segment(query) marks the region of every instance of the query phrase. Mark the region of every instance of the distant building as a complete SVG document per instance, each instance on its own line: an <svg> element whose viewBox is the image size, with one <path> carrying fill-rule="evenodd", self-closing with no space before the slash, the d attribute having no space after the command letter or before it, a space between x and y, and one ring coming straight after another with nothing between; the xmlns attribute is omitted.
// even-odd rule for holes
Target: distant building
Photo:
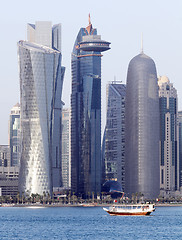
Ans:
<svg viewBox="0 0 182 240"><path fill-rule="evenodd" d="M94 192L95 195L101 192L101 118L101 62L102 52L110 49L109 44L111 43L101 40L101 35L97 35L97 30L93 28L89 16L89 25L85 28L81 28L78 34L73 48L71 64L72 68L72 82L71 105L71 185L72 191L83 196L88 196L88 194Z"/></svg>
<svg viewBox="0 0 182 240"><path fill-rule="evenodd" d="M0 166L5 167L10 166L10 149L9 145L0 145Z"/></svg>
<svg viewBox="0 0 182 240"><path fill-rule="evenodd" d="M62 62L62 55L60 51L61 28L59 24L52 27L51 22L36 22L36 24L28 24L28 41L19 41L18 44L19 68L20 85L21 131L21 144L20 173L19 182L20 192L37 193L42 195L45 192L52 194L53 187L60 187L62 183L61 180L61 138L62 126L61 122L62 112L62 104L61 100L62 94L62 88L65 68L61 66Z"/></svg>
<svg viewBox="0 0 182 240"><path fill-rule="evenodd" d="M126 124L125 131L126 137L125 166L125 193L131 197L134 194L142 194L145 199L153 199L159 196L160 188L160 179L159 175L160 171L159 164L159 104L158 89L156 67L154 61L146 55L142 52L130 61L128 69L126 91L126 116L125 120Z"/></svg>
<svg viewBox="0 0 182 240"><path fill-rule="evenodd" d="M0 167L0 184L1 192L2 196L17 196L18 192L18 185L19 167L17 166L15 167Z"/></svg>
<svg viewBox="0 0 182 240"><path fill-rule="evenodd" d="M105 174L105 181L112 180L118 181L121 185L124 190L125 183L125 105L126 85L118 82L112 81L114 82L108 84L107 87L106 101L107 105L106 117L105 140L105 157L104 155L105 160L104 164Z"/></svg>
<svg viewBox="0 0 182 240"><path fill-rule="evenodd" d="M182 111L178 111L178 115L179 131L179 188L182 193Z"/></svg>
<svg viewBox="0 0 182 240"><path fill-rule="evenodd" d="M166 197L171 195L170 194L179 189L179 155L178 151L179 147L178 136L177 113L177 92L173 85L166 76L163 76L158 78L159 91L160 113L160 188L161 194Z"/></svg>
<svg viewBox="0 0 182 240"><path fill-rule="evenodd" d="M102 142L101 153L101 166L102 172L101 179L102 187L105 182L106 180L106 176L105 161L105 143L106 131L106 127L104 130Z"/></svg>
<svg viewBox="0 0 182 240"><path fill-rule="evenodd" d="M20 160L20 105L18 102L11 110L9 122L9 135L8 137L10 149L10 166L19 166Z"/></svg>
<svg viewBox="0 0 182 240"><path fill-rule="evenodd" d="M62 187L66 189L72 188L71 187L71 167L70 150L70 109L63 109L62 114Z"/></svg>
<svg viewBox="0 0 182 240"><path fill-rule="evenodd" d="M0 145L0 187L1 191L0 191L2 196L16 196L18 192L18 182L19 170L19 166L13 167L11 166L10 157L10 149L9 145Z"/></svg>

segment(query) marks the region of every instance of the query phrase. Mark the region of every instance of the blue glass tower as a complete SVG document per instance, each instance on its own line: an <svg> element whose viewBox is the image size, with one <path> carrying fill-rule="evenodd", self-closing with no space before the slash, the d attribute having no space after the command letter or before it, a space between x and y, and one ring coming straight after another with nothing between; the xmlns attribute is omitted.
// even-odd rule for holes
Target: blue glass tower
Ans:
<svg viewBox="0 0 182 240"><path fill-rule="evenodd" d="M81 28L78 34L73 48L72 57L72 83L71 106L71 179L71 187L73 192L86 196L90 193L94 192L95 194L100 193L101 189L101 56L101 52L104 51L109 50L109 42L101 40L101 36L97 35L97 30L93 28L89 18L89 25L85 28Z"/></svg>

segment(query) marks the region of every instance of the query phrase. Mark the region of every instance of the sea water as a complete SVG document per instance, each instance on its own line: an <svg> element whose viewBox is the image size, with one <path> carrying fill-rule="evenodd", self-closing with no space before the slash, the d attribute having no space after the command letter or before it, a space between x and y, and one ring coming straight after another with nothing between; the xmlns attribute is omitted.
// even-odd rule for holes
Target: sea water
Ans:
<svg viewBox="0 0 182 240"><path fill-rule="evenodd" d="M76 240L111 239L133 240L138 239L154 240L169 239L182 240L182 207L157 207L155 212L154 212L149 216L111 216L100 207L52 207L42 208L10 207L0 207L0 240L30 240L61 239L66 240L71 239Z"/></svg>

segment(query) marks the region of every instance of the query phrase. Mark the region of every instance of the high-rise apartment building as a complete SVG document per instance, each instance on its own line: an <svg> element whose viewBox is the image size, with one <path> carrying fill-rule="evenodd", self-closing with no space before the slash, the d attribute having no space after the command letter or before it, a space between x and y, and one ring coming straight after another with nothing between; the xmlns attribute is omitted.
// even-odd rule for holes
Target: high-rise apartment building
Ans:
<svg viewBox="0 0 182 240"><path fill-rule="evenodd" d="M59 24L52 28L52 24L49 22L36 22L36 25L28 24L28 41L19 41L18 46L20 85L20 102L21 116L20 120L21 128L21 142L20 175L19 180L20 186L20 192L34 193L43 194L43 192L48 192L52 195L52 187L61 187L61 131L62 103L61 101L63 81L65 68L61 66L61 60L62 56L60 50L60 42L61 34ZM54 34L56 34L56 40Z"/></svg>
<svg viewBox="0 0 182 240"><path fill-rule="evenodd" d="M142 52L130 61L128 69L126 91L126 112L125 137L126 141L125 164L125 192L130 196L133 194L142 194L145 199L152 199L159 196L159 189L160 182L159 175L160 171L159 166L159 104L158 89L156 69L154 61L146 55Z"/></svg>
<svg viewBox="0 0 182 240"><path fill-rule="evenodd" d="M182 111L178 111L178 116L179 132L179 190L182 191Z"/></svg>
<svg viewBox="0 0 182 240"><path fill-rule="evenodd" d="M63 109L62 114L62 187L66 189L72 188L71 187L71 166L70 149L70 109Z"/></svg>
<svg viewBox="0 0 182 240"><path fill-rule="evenodd" d="M122 186L123 190L125 185L125 105L126 85L119 82L114 81L107 85L106 94L106 100L107 106L106 117L105 140L105 154L104 159L105 168L104 166L105 172L105 181L110 180L114 180L119 182Z"/></svg>
<svg viewBox="0 0 182 240"><path fill-rule="evenodd" d="M96 194L101 192L101 56L101 52L108 50L111 43L101 40L101 36L97 35L97 30L93 28L89 18L89 25L85 28L81 28L78 34L73 48L71 64L72 68L72 82L71 105L71 187L73 192L85 196L93 192Z"/></svg>
<svg viewBox="0 0 182 240"><path fill-rule="evenodd" d="M174 191L179 190L179 151L178 153L179 145L178 137L177 110L177 92L173 85L166 76L163 76L158 78L159 92L160 114L160 190L162 196L167 197L174 193Z"/></svg>
<svg viewBox="0 0 182 240"><path fill-rule="evenodd" d="M8 138L10 149L10 166L19 166L20 160L20 105L18 102L11 110L9 122L9 134Z"/></svg>

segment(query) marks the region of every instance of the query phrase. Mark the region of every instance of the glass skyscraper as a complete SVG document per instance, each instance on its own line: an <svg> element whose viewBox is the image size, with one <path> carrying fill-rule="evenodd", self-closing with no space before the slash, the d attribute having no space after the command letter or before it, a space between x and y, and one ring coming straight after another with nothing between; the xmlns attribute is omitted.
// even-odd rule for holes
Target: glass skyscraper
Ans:
<svg viewBox="0 0 182 240"><path fill-rule="evenodd" d="M133 194L143 194L145 199L152 199L159 196L159 187L160 183L159 174L159 106L158 88L156 69L154 61L146 55L142 52L130 61L128 69L126 91L126 125L125 130L126 136L125 181L125 192L130 196Z"/></svg>
<svg viewBox="0 0 182 240"><path fill-rule="evenodd" d="M182 111L178 111L178 115L179 131L179 190L182 191Z"/></svg>
<svg viewBox="0 0 182 240"><path fill-rule="evenodd" d="M179 190L179 154L178 150L179 148L178 131L177 116L178 112L177 111L177 92L173 85L166 76L161 76L163 77L159 77L158 83L159 87L159 92L160 114L160 191L162 196L167 197L174 195L174 191Z"/></svg>
<svg viewBox="0 0 182 240"><path fill-rule="evenodd" d="M9 135L8 137L10 149L10 166L19 166L20 160L20 105L18 102L11 110L11 112L9 122Z"/></svg>
<svg viewBox="0 0 182 240"><path fill-rule="evenodd" d="M19 186L20 192L35 193L42 194L47 192L52 195L52 187L61 187L61 129L62 107L61 97L62 93L62 87L65 68L61 66L61 53L59 49L57 49L58 41L53 42L54 31L52 29L50 22L36 22L36 25L28 24L28 41L19 41L18 46L20 85L21 130L21 149Z"/></svg>
<svg viewBox="0 0 182 240"><path fill-rule="evenodd" d="M89 25L85 28L81 28L78 34L73 48L71 64L72 68L72 82L71 105L71 187L73 192L85 196L93 192L96 194L101 192L101 56L101 52L109 49L109 42L101 40L101 36L97 35L97 30L93 28L89 18Z"/></svg>
<svg viewBox="0 0 182 240"><path fill-rule="evenodd" d="M105 147L104 151L105 151L104 161L105 167L104 166L105 172L105 181L110 180L114 180L119 182L122 186L123 190L125 185L125 105L126 85L115 81L107 85L106 95L107 109L106 118L105 141Z"/></svg>

